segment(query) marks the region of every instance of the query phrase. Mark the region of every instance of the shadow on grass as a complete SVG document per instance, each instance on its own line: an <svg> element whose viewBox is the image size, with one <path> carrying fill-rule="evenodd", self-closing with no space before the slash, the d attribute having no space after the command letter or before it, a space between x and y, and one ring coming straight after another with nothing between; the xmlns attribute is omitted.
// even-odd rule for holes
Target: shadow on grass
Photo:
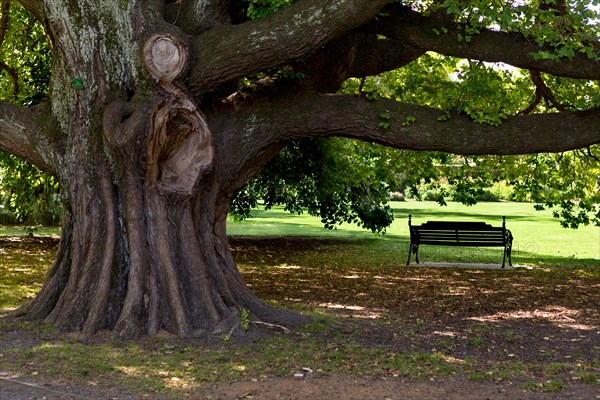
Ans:
<svg viewBox="0 0 600 400"><path fill-rule="evenodd" d="M496 213L482 213L463 211L448 211L431 209L431 211L420 208L396 208L393 209L396 220L408 220L408 215L412 215L413 223L415 225L427 222L427 220L445 220L449 221L453 219L462 221L469 220L478 220L489 223L493 226L501 226L502 222L502 216ZM511 220L528 221L535 221L536 219L529 215L512 215L507 212L506 218L508 224Z"/></svg>

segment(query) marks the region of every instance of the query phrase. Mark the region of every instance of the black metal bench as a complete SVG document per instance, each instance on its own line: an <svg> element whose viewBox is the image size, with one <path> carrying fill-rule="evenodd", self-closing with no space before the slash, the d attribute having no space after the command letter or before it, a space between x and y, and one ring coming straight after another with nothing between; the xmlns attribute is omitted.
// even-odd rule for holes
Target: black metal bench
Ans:
<svg viewBox="0 0 600 400"><path fill-rule="evenodd" d="M482 247L504 247L504 254L502 268L504 268L506 259L508 258L509 266L512 266L511 255L512 243L513 237L510 230L506 229L506 218L503 217L502 227L494 227L484 222L447 222L429 221L418 226L413 226L411 222L412 216L409 214L410 241L411 240L408 254L407 267L410 263L411 254L415 255L417 264L419 263L418 250L420 245L457 246Z"/></svg>

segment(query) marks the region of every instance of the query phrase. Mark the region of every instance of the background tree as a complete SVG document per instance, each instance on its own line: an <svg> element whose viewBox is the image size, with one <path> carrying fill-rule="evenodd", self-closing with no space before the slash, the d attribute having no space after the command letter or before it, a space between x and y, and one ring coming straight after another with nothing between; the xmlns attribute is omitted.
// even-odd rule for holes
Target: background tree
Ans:
<svg viewBox="0 0 600 400"><path fill-rule="evenodd" d="M564 13L547 12L536 3L514 5L502 2L484 7L479 2L401 3L385 0L275 1L277 12L253 21L247 15L263 16L260 1L216 0L178 1L50 0L23 0L19 2L46 28L53 56L49 99L31 108L0 101L0 149L29 161L58 179L64 195L63 233L56 260L37 298L17 311L18 315L52 322L62 329L90 335L106 328L122 339L164 330L183 336L231 330L243 308L264 322L292 324L302 321L301 316L269 307L252 294L241 279L227 243L225 222L234 195L291 141L342 136L407 150L428 150L470 155L557 152L586 148L600 142L600 113L596 108L525 114L479 110L489 90L471 91L464 100L443 108L385 97L336 94L349 78L372 76L405 67L429 51L469 60L499 62L567 78L599 80L598 39L593 13L577 2ZM561 23L559 38L546 28Z"/></svg>

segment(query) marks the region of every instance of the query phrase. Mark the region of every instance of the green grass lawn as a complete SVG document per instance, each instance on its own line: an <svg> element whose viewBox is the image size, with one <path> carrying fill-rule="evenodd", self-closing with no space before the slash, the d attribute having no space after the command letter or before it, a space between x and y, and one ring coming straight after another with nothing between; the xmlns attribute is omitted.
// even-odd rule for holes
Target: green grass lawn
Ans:
<svg viewBox="0 0 600 400"><path fill-rule="evenodd" d="M0 225L0 236L27 236L31 232L35 236L60 236L60 227L50 226L37 226L33 227L8 225Z"/></svg>
<svg viewBox="0 0 600 400"><path fill-rule="evenodd" d="M500 226L504 215L507 219L507 228L511 230L514 237L513 250L513 261L536 264L549 262L556 263L558 259L586 259L591 261L600 259L600 228L593 226L583 226L576 230L563 228L549 211L535 211L531 203L480 203L474 206L467 206L457 203L451 203L443 207L434 202L392 202L395 220L384 236L376 239L385 248L401 248L406 254L409 239L408 220L409 213L413 216L413 224L420 224L430 220L484 221L494 226ZM239 222L229 221L228 231L231 236L248 235L297 236L320 236L333 238L374 240L373 234L354 225L344 224L334 230L324 230L319 218L306 215L292 215L278 207L268 211L254 210L252 218ZM501 259L501 251L497 249L488 249L478 250L459 248L437 248L429 246L422 246L423 260L433 257L432 261L488 261ZM443 259L448 254L448 260Z"/></svg>

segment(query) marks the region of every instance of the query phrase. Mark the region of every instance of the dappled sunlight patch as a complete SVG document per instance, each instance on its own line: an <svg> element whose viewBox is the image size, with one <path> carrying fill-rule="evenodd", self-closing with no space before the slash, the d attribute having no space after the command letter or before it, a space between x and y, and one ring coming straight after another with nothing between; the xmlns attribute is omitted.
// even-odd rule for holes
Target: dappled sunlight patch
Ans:
<svg viewBox="0 0 600 400"><path fill-rule="evenodd" d="M356 318L371 319L377 319L382 318L382 312L373 310L362 306L354 305L348 305L332 303L321 303L317 306L327 309L337 310L349 312L349 316Z"/></svg>
<svg viewBox="0 0 600 400"><path fill-rule="evenodd" d="M423 277L411 276L413 277L408 277L402 278L402 281L406 281L411 282L411 281L418 282L426 281L428 282L432 280L430 277Z"/></svg>
<svg viewBox="0 0 600 400"><path fill-rule="evenodd" d="M457 286L451 286L447 288L448 292L449 293L445 293L445 295L454 296L463 296L467 294L468 292L472 290L472 288L471 287Z"/></svg>
<svg viewBox="0 0 600 400"><path fill-rule="evenodd" d="M437 335L447 337L457 337L459 336L458 332L452 331L436 331L438 330L431 332L435 335Z"/></svg>
<svg viewBox="0 0 600 400"><path fill-rule="evenodd" d="M457 364L464 364L467 362L464 359L455 357L451 355L447 355L442 353L436 353L439 359L440 359L448 363Z"/></svg>
<svg viewBox="0 0 600 400"><path fill-rule="evenodd" d="M388 275L384 276L380 275L376 275L372 277L374 278L373 279L389 281L401 281L405 279L400 277Z"/></svg>
<svg viewBox="0 0 600 400"><path fill-rule="evenodd" d="M540 309L528 310L519 310L508 312L499 312L491 315L467 318L479 322L496 323L508 320L544 320L558 327L581 330L593 330L599 327L580 323L576 318L580 315L580 311L560 306L549 305Z"/></svg>
<svg viewBox="0 0 600 400"><path fill-rule="evenodd" d="M292 270L301 269L302 267L298 265L278 265L273 267L274 268L281 269L285 269Z"/></svg>
<svg viewBox="0 0 600 400"><path fill-rule="evenodd" d="M140 368L129 366L116 366L114 367L115 371L116 371L120 372L128 376L135 377L141 377L146 376L148 375L143 372L139 369Z"/></svg>
<svg viewBox="0 0 600 400"><path fill-rule="evenodd" d="M163 380L164 386L171 389L189 389L193 388L197 386L193 378L182 378L175 376L171 376Z"/></svg>

